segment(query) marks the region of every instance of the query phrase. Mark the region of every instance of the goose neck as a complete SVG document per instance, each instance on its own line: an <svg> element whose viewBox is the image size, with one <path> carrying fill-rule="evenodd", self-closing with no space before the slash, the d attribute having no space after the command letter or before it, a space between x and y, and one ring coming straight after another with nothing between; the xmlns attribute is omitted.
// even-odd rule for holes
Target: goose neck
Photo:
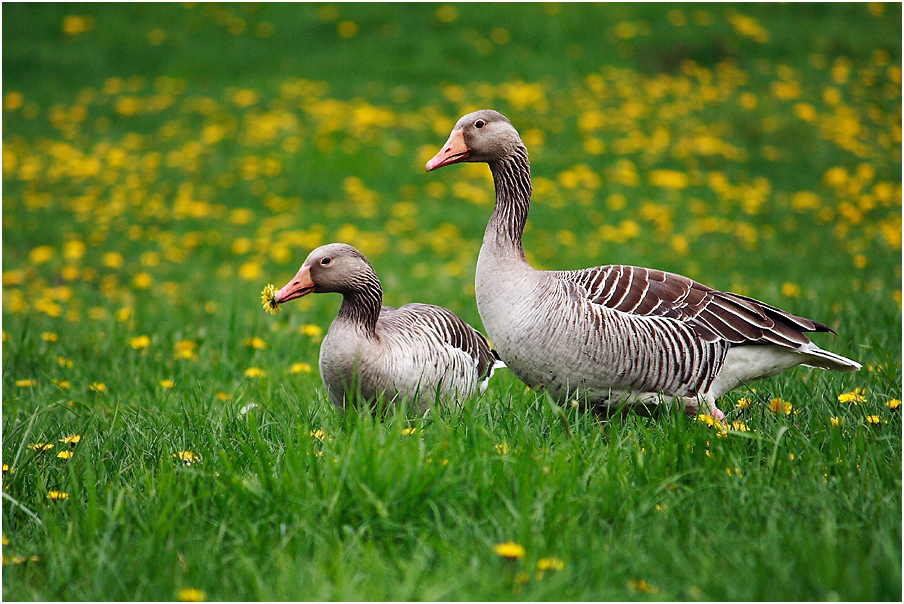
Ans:
<svg viewBox="0 0 904 604"><path fill-rule="evenodd" d="M366 279L356 283L354 287L343 292L343 301L338 313L337 319L354 325L369 335L374 335L382 304L382 289L378 278L374 275L368 275Z"/></svg>
<svg viewBox="0 0 904 604"><path fill-rule="evenodd" d="M485 233L484 244L516 252L518 256L523 257L522 237L528 215L532 190L530 167L525 147L519 147L512 154L489 164L493 176L496 195L495 207Z"/></svg>

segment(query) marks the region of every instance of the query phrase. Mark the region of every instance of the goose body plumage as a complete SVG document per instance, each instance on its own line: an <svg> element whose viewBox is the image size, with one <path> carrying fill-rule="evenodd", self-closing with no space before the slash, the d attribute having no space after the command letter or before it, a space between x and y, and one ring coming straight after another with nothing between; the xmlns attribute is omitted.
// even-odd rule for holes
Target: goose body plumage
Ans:
<svg viewBox="0 0 904 604"><path fill-rule="evenodd" d="M645 407L678 399L689 413L706 412L723 419L715 400L735 387L802 365L847 372L859 370L860 364L814 345L804 333L831 331L827 326L738 294L719 291L677 274L633 266L609 265L570 271L539 271L527 263L521 241L530 203L531 181L527 150L510 121L496 111L484 110L462 116L441 151L427 163L427 171L458 162L487 162L493 174L497 200L478 257L475 285L478 310L488 334L507 367L530 387L545 390L561 400L577 394L604 411L625 405Z"/></svg>
<svg viewBox="0 0 904 604"><path fill-rule="evenodd" d="M413 303L396 308L382 305L382 286L369 261L354 247L339 243L325 245L311 252L296 276L274 296L278 304L312 293L342 293L343 302L321 345L319 363L322 380L332 402L342 409L359 393L363 400L373 404L382 395L387 402L405 401L423 413L436 401L458 401L483 392L494 369L501 365L486 337L446 308L427 304Z"/></svg>

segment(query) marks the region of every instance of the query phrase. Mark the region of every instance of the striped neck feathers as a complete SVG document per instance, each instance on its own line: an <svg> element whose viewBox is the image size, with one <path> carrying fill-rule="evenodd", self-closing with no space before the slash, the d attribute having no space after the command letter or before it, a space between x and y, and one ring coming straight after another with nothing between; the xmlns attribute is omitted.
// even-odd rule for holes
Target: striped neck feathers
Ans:
<svg viewBox="0 0 904 604"><path fill-rule="evenodd" d="M340 292L344 297L336 319L351 323L362 328L369 335L373 335L381 310L383 294L381 284L375 272L371 270L357 274L354 283Z"/></svg>
<svg viewBox="0 0 904 604"><path fill-rule="evenodd" d="M511 250L524 257L522 237L528 214L532 189L530 167L526 148L520 144L512 153L489 164L493 176L496 195L495 207L485 232L484 243Z"/></svg>

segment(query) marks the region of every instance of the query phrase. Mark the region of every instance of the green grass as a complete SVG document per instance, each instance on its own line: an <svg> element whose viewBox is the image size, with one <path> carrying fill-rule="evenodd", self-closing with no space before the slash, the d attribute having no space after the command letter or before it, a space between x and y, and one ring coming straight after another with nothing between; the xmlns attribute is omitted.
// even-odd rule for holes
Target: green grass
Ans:
<svg viewBox="0 0 904 604"><path fill-rule="evenodd" d="M901 600L901 418L888 402L901 399L901 13L898 5L518 5L217 5L3 5L3 465L4 600L173 600L196 587L210 600ZM574 407L561 408L500 370L484 397L422 419L401 410L382 421L330 406L317 372L319 340L338 309L337 297L317 296L288 304L276 319L261 312L259 292L265 283L284 284L313 247L336 239L352 243L372 259L392 305L418 301L445 305L479 328L472 273L493 195L485 166L455 167L425 176L423 168L461 114L486 105L506 113L529 143L536 189L524 245L536 266L565 269L616 261L676 271L825 322L839 333L819 336L819 345L863 362L862 372L843 375L799 368L733 393L719 403L739 429L723 434L675 410L654 418L625 415L605 424ZM510 540L526 548L522 560L503 560L492 548ZM544 557L561 560L562 570L536 570ZM792 404L787 416L768 407L774 398ZM201 458L189 466L175 456L186 450ZM59 440L72 433L82 438L73 448Z"/></svg>

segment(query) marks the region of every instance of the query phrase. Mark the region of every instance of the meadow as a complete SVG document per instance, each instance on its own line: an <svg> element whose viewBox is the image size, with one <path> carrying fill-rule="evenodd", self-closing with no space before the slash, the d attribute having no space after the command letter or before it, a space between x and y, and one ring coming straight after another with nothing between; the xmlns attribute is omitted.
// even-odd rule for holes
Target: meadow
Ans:
<svg viewBox="0 0 904 604"><path fill-rule="evenodd" d="M3 4L2 116L2 510L3 600L895 600L902 599L901 294L901 7L897 4L668 5L658 4ZM262 312L260 289L288 282L311 248L337 240L357 246L374 263L390 306L416 301L446 306L479 328L473 281L477 253L495 197L485 164L423 172L461 114L480 108L495 108L511 118L531 152L534 196L524 240L529 260L539 268L569 269L620 262L673 271L821 321L838 332L813 337L819 345L863 363L860 373L842 374L799 368L732 393L720 402L731 428L673 410L654 418L622 415L604 424L578 404L559 406L500 369L483 398L422 418L401 409L384 420L332 408L316 367L320 342L339 306L337 296L310 296L286 305L278 318Z"/></svg>

